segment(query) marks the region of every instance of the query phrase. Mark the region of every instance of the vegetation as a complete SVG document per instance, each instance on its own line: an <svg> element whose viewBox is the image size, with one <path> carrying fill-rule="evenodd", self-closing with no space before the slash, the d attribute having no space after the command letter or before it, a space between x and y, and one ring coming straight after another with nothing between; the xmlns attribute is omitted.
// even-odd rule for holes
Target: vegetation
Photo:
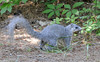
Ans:
<svg viewBox="0 0 100 62"><path fill-rule="evenodd" d="M7 11L11 12L13 6L15 5L19 5L20 2L26 3L28 1L26 0L0 0L0 2L2 5L0 7L1 11L1 15Z"/></svg>

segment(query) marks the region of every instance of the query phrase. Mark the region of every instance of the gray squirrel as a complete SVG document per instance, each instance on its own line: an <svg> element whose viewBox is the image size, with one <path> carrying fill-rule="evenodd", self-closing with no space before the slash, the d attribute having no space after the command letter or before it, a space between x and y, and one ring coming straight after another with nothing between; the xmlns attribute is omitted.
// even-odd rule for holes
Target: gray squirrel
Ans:
<svg viewBox="0 0 100 62"><path fill-rule="evenodd" d="M29 23L27 19L26 19L22 16L17 16L13 17L10 21L10 22L7 27L8 29L9 35L13 37L14 33L14 31L16 24L18 24L26 29L27 33L33 37L35 37L41 40L40 43L40 49L43 49L44 45L48 44L47 49L50 50L53 48L51 46L58 46L57 45L57 40L62 37L64 38L64 41L67 47L69 48L71 43L73 33L77 31L81 30L81 27L77 25L72 23L65 27L61 25L57 24L53 24L46 27L40 32L38 32L34 31L30 24ZM49 45L50 45L51 45L50 47Z"/></svg>

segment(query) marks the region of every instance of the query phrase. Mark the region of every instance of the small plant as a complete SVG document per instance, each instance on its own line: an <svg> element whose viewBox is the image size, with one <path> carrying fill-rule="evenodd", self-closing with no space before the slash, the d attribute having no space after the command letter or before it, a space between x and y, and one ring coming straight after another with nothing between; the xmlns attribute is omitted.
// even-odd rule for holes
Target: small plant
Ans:
<svg viewBox="0 0 100 62"><path fill-rule="evenodd" d="M90 41L93 40L92 32L95 30L99 29L100 27L100 21L98 20L97 22L94 16L91 16L91 18L87 20L87 21L83 23L83 31L82 29L81 33L84 33L84 37L86 41ZM99 31L99 33L100 33L100 32Z"/></svg>
<svg viewBox="0 0 100 62"><path fill-rule="evenodd" d="M76 2L71 8L71 5L67 4L64 5L64 9L65 8L62 13L62 15L66 14L66 17L72 17L70 16L74 14L75 15L79 15L79 11L76 9L75 8L80 6L85 3L83 2Z"/></svg>
<svg viewBox="0 0 100 62"><path fill-rule="evenodd" d="M64 18L60 18L56 17L56 19L52 19L54 20L50 23L53 24L60 24L60 23L63 19Z"/></svg>
<svg viewBox="0 0 100 62"><path fill-rule="evenodd" d="M75 21L75 20L79 18L78 14L79 16L79 11L76 9L74 9L82 5L83 4L85 3L83 2L76 2L71 8L71 5L67 4L64 5L64 10L62 11L62 15L64 15L65 13L66 17L65 20L67 20L66 23L79 23Z"/></svg>
<svg viewBox="0 0 100 62"><path fill-rule="evenodd" d="M71 5L67 4L65 4L61 3L56 5L52 4L47 4L47 9L42 12L48 14L48 18L52 17L53 16L57 18L55 19L54 20L52 23L60 24L60 22L62 19L68 21L65 23L79 23L75 21L75 20L79 18L79 13L78 9L75 9L78 7L82 5L83 4L85 3L83 2L76 2L71 8ZM58 17L60 17L61 16L60 20ZM65 17L62 16L66 15L65 16Z"/></svg>
<svg viewBox="0 0 100 62"><path fill-rule="evenodd" d="M74 15L73 15L70 17L65 18L67 24L68 23L70 22L71 23L79 23L74 20L78 19L78 17Z"/></svg>
<svg viewBox="0 0 100 62"><path fill-rule="evenodd" d="M100 23L98 20L97 23L94 17L91 17L89 20L84 23L83 24L84 27L82 28L86 30L84 30L86 33L90 33L94 30L100 28L99 22ZM81 31L83 32L83 30Z"/></svg>
<svg viewBox="0 0 100 62"><path fill-rule="evenodd" d="M71 8L71 5L67 4L62 5L64 4L62 3L56 5L52 4L47 4L47 9L43 11L43 13L47 13L48 14L48 18L53 17L51 16L55 16L60 17L58 16L62 15L66 14L66 17L71 17L71 15L79 15L79 11L76 9L75 8L80 6L85 2L76 2ZM65 6L64 7L64 8L61 7ZM62 14L61 13L62 11Z"/></svg>
<svg viewBox="0 0 100 62"><path fill-rule="evenodd" d="M0 10L1 15L7 11L11 12L12 11L12 7L17 4L18 4L22 1L22 2L26 3L27 0L4 0L0 0L0 3L3 5L0 6L1 12Z"/></svg>
<svg viewBox="0 0 100 62"><path fill-rule="evenodd" d="M53 16L58 16L59 18L60 14L60 13L62 9L60 8L64 5L63 4L59 4L55 5L51 4L49 4L47 5L48 9L44 10L43 13L47 13L48 14L48 18L52 17Z"/></svg>

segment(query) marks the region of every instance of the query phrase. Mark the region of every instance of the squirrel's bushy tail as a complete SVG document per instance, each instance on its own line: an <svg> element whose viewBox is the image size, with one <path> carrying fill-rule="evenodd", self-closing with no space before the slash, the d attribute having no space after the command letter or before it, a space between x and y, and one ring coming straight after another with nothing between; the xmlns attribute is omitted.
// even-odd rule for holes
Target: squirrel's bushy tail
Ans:
<svg viewBox="0 0 100 62"><path fill-rule="evenodd" d="M10 21L10 22L7 27L9 35L13 38L14 36L14 30L16 25L18 24L26 29L27 33L32 36L37 38L41 39L41 34L40 33L33 30L31 26L27 20L28 19L26 19L22 16L17 16L13 17Z"/></svg>

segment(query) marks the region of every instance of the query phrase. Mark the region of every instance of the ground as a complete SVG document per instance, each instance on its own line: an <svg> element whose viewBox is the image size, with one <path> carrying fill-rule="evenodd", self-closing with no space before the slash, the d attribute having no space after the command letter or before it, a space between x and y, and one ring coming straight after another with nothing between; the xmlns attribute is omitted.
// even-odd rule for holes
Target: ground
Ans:
<svg viewBox="0 0 100 62"><path fill-rule="evenodd" d="M100 40L96 39L95 38L95 43L93 42L94 44L90 46L89 45L88 56L87 55L87 49L86 45L74 45L73 49L69 51L65 52L57 53L51 53L44 51L40 50L39 47L39 40L35 38L32 37L26 33L24 29L18 29L20 30L15 30L15 32L14 41L10 41L10 38L6 38L9 37L5 34L3 33L6 31L0 32L0 62L100 62Z"/></svg>

